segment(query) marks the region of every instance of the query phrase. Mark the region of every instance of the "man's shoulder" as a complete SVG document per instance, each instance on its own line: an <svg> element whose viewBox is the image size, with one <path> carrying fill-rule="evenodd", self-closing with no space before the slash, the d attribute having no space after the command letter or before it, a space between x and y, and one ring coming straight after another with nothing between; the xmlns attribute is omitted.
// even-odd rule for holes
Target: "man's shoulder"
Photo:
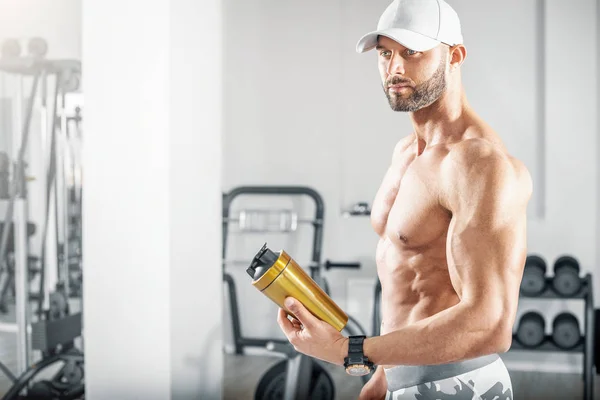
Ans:
<svg viewBox="0 0 600 400"><path fill-rule="evenodd" d="M457 143L449 149L448 153L443 163L442 174L445 181L454 186L472 187L477 186L484 186L490 189L495 188L500 190L513 189L531 191L531 177L525 165L519 160L510 155L502 146L483 138L470 138Z"/></svg>
<svg viewBox="0 0 600 400"><path fill-rule="evenodd" d="M496 144L483 138L469 138L461 141L455 144L449 149L447 157L452 163L456 164L460 167L479 168L486 166L500 166L510 164L509 156Z"/></svg>
<svg viewBox="0 0 600 400"><path fill-rule="evenodd" d="M461 141L453 145L449 150L446 158L448 164L453 164L451 170L456 170L461 173L468 171L484 173L511 173L520 174L526 172L527 168L521 161L509 154L503 146L490 140L483 138L470 138Z"/></svg>
<svg viewBox="0 0 600 400"><path fill-rule="evenodd" d="M396 157L405 152L415 141L415 137L414 133L412 133L402 138L396 143L395 148L394 146L393 156Z"/></svg>

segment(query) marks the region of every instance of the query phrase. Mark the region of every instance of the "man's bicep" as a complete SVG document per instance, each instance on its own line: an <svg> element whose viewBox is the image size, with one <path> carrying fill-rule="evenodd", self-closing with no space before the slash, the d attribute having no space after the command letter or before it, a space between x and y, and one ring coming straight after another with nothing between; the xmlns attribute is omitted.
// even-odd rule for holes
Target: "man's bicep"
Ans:
<svg viewBox="0 0 600 400"><path fill-rule="evenodd" d="M454 187L455 193L449 197L448 205L453 215L448 232L447 257L451 275L462 299L475 302L486 301L492 298L512 298L518 291L520 269L523 264L526 251L526 201L517 173L507 165L507 160L497 159L486 159L486 164L478 166L456 180Z"/></svg>

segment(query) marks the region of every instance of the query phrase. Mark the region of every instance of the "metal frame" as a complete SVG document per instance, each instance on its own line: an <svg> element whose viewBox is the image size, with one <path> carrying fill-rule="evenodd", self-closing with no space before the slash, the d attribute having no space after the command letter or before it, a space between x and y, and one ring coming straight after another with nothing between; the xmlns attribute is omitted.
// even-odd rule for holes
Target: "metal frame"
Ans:
<svg viewBox="0 0 600 400"><path fill-rule="evenodd" d="M378 278L375 289L374 300L372 316L372 336L380 336L381 328L381 294L382 288L381 283Z"/></svg>
<svg viewBox="0 0 600 400"><path fill-rule="evenodd" d="M17 109L15 123L18 127L13 144L17 153L16 166L10 186L10 195L3 222L4 226L0 243L0 262L6 262L8 253L9 237L14 225L14 245L15 265L14 276L15 284L16 318L17 330L23 334L17 336L17 363L18 373L24 372L29 364L29 349L27 337L28 317L27 309L28 301L28 257L27 206L25 192L25 177L23 176L26 151L30 132L30 127L36 95L41 73L36 69L30 96L27 105L27 113L23 123L21 106L23 102L22 77L19 77L19 89L17 93ZM7 279L11 279L7 265Z"/></svg>
<svg viewBox="0 0 600 400"><path fill-rule="evenodd" d="M585 334L584 357L584 400L592 400L594 397L594 368L595 362L594 357L595 353L594 349L595 329L595 316L593 292L593 280L591 274L586 274L584 280L587 285L587 289L585 299L585 307L584 330Z"/></svg>
<svg viewBox="0 0 600 400"><path fill-rule="evenodd" d="M238 187L223 195L223 225L222 230L223 244L222 248L223 268L223 279L228 285L228 290L230 302L231 318L235 350L235 354L242 355L245 347L258 347L265 348L269 343L278 342L282 344L288 343L287 341L264 338L247 338L242 335L236 291L235 281L232 276L225 271L225 263L227 251L227 241L231 219L230 211L231 205L236 198L242 195L278 195L285 196L304 195L308 196L315 202L316 208L313 224L314 227L313 238L312 264L318 267L321 259L321 251L323 236L322 232L324 212L324 204L320 195L314 190L310 188L297 186L243 186Z"/></svg>
<svg viewBox="0 0 600 400"><path fill-rule="evenodd" d="M305 382L310 382L313 365L316 361L309 357L295 351L288 341L284 340L242 337L234 278L225 271L225 264L227 249L227 240L229 224L232 220L230 216L230 210L233 200L241 195L278 195L283 196L306 195L314 201L316 207L313 221L304 221L312 224L314 228L313 235L311 264L309 265L311 277L328 293L328 285L326 279L321 276L321 265L324 217L324 203L322 197L312 188L300 186L241 186L223 195L223 246L222 250L223 266L223 279L228 285L234 342L236 354L244 354L244 347L260 347L286 355L288 362L286 372L286 380L284 400L309 400L309 385ZM349 320L345 330L351 335L367 334L356 320L349 316ZM337 264L338 266L348 268L356 268L356 264ZM363 383L369 380L371 376L364 376ZM332 268L336 263L329 263Z"/></svg>

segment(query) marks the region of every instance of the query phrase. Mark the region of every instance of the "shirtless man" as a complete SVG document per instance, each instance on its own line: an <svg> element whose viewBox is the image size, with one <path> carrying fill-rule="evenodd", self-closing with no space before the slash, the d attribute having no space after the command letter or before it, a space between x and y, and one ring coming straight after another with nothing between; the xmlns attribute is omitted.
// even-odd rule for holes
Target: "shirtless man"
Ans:
<svg viewBox="0 0 600 400"><path fill-rule="evenodd" d="M279 310L278 323L292 345L304 354L345 367L351 374L368 370L373 362L377 370L361 391L360 399L445 399L444 394L456 399L513 399L509 374L498 354L510 348L526 251L526 209L533 188L530 175L522 163L509 155L498 134L478 116L468 103L461 81L461 66L466 56L458 16L444 0L395 0L382 14L377 30L362 37L357 46L358 53L376 49L383 88L393 110L408 112L415 131L398 142L393 152L392 161L374 201L371 216L372 226L380 238L376 253L377 271L382 287L382 314L381 337L351 338L354 344L326 323L316 318L294 299L286 299L286 306L300 321L289 320L283 310Z"/></svg>

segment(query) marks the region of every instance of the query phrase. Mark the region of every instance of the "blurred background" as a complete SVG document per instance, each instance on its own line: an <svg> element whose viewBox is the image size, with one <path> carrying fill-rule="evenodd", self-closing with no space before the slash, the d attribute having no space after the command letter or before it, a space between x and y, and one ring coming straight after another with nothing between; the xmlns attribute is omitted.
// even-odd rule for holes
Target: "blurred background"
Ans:
<svg viewBox="0 0 600 400"><path fill-rule="evenodd" d="M356 54L356 40L375 27L389 0L287 1L91 0L0 0L0 232L0 392L5 398L181 399L283 399L295 385L298 399L356 399L364 381L346 375L343 369L297 357L288 347L276 321L277 307L252 286L246 268L265 241L274 250L285 249L351 318L350 330L376 336L379 323L379 295L374 253L378 239L369 222L370 205L389 165L394 145L413 131L408 115L391 111L383 93L374 53ZM448 0L460 17L468 55L461 72L469 104L498 132L511 153L525 163L535 183L528 211L528 257L511 351L501 355L511 373L516 399L591 399L598 390L595 315L600 302L593 289L600 286L599 139L600 4L597 0L480 2L472 0Z"/></svg>

